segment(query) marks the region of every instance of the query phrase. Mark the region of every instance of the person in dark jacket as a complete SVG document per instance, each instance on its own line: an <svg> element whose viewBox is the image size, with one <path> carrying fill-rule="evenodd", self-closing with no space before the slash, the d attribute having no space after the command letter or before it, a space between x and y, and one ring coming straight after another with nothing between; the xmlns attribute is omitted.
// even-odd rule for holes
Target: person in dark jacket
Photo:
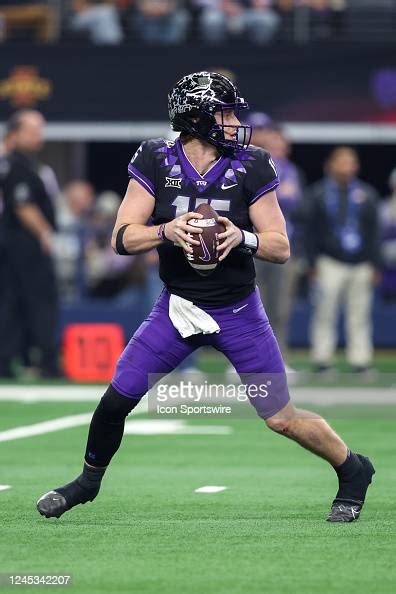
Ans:
<svg viewBox="0 0 396 594"><path fill-rule="evenodd" d="M3 183L5 256L9 286L12 296L12 306L7 316L12 320L13 336L3 338L2 343L10 343L17 335L22 343L34 346L38 354L38 359L35 363L43 376L51 377L57 374L57 359L56 336L58 313L58 303L56 282L52 255L55 226L55 214L50 193L40 175L42 169L36 158L37 153L42 146L45 121L40 113L30 110L24 110L13 114L6 127L13 135L13 149L9 157L9 170ZM16 355L9 348L9 358Z"/></svg>
<svg viewBox="0 0 396 594"><path fill-rule="evenodd" d="M10 169L10 154L13 149L14 134L11 130L7 130L0 142L0 337L7 336L7 341L4 340L0 341L0 377L5 378L10 378L14 376L12 365L11 354L13 350L13 333L9 313L12 306L12 298L8 276L8 268L6 258L6 242L5 221L4 210L5 212L4 195L4 184Z"/></svg>
<svg viewBox="0 0 396 594"><path fill-rule="evenodd" d="M266 149L271 155L280 182L277 191L278 201L285 220L291 249L291 257L282 267L270 262L259 261L255 263L258 285L260 289L264 306L284 357L287 357L289 342L289 324L297 293L299 281L305 272L304 246L302 225L296 216L300 209L303 202L304 188L304 175L292 160L290 154L292 149L285 132L280 125L273 121L265 114L261 112L253 112L248 119L248 123L253 126L252 144Z"/></svg>
<svg viewBox="0 0 396 594"><path fill-rule="evenodd" d="M331 154L326 163L324 178L312 187L308 195L306 236L308 256L317 284L317 300L312 323L312 357L317 371L323 371L330 367L337 344L337 315L340 304L345 301L347 358L354 371L364 371L371 365L373 350L372 339L371 306L374 280L380 264L377 201L377 191L357 177L360 166L358 154L352 148L338 147Z"/></svg>

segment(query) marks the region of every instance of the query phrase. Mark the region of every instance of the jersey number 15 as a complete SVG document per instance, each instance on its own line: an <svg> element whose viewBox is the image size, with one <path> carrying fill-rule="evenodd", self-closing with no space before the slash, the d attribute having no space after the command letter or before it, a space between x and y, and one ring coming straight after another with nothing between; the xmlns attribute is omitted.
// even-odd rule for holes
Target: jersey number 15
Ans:
<svg viewBox="0 0 396 594"><path fill-rule="evenodd" d="M221 213L228 213L230 210L230 200L215 199L207 198L193 198L186 196L178 195L174 201L172 202L172 206L176 207L175 217L180 216L188 212L193 212L201 204L210 204L215 211Z"/></svg>

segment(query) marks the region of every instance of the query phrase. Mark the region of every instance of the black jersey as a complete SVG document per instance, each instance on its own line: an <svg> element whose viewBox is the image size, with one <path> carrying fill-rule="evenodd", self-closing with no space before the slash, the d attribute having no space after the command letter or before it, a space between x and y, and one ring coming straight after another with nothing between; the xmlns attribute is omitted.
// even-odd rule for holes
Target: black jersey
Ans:
<svg viewBox="0 0 396 594"><path fill-rule="evenodd" d="M180 140L172 141L157 139L143 142L131 160L128 168L129 176L139 182L156 200L152 218L155 225L171 221L176 217L188 212L192 212L199 204L209 203L219 215L226 216L238 227L252 232L252 224L249 217L249 207L265 194L276 188L279 183L275 167L269 154L263 149L253 146L244 151L238 151L231 157L221 156L204 175L200 175L187 158ZM252 256L234 248L209 276L201 276L189 265L182 249L167 241L158 247L160 262L160 277L170 292L198 304L218 306L230 304L243 298L255 289L255 270Z"/></svg>

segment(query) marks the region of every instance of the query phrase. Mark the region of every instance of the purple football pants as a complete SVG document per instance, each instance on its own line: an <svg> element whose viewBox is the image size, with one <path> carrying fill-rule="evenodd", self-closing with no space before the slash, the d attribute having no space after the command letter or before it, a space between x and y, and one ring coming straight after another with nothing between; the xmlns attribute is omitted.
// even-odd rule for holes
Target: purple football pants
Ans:
<svg viewBox="0 0 396 594"><path fill-rule="evenodd" d="M220 328L220 334L199 334L184 339L174 327L169 317L169 293L164 289L148 317L135 332L118 361L111 384L120 393L128 397L136 399L142 398L149 388L149 374L157 374L157 378L165 375L174 370L181 361L196 349L202 346L211 346L223 353L230 361L245 384L262 384L266 382L272 384L266 398L249 398L258 415L264 419L273 416L290 401L283 359L260 298L258 289L242 300L226 307L216 308L199 306L215 319Z"/></svg>

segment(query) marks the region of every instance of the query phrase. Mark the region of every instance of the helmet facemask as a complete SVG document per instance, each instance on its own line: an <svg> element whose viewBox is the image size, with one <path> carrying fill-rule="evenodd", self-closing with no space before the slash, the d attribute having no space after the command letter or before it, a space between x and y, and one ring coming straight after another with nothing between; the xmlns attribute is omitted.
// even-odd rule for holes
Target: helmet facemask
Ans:
<svg viewBox="0 0 396 594"><path fill-rule="evenodd" d="M237 150L246 150L250 143L252 132L251 126L241 124L237 125L225 123L225 112L229 110L233 111L237 119L240 121L240 111L243 109L248 109L248 104L242 100L235 103L209 104L204 104L201 109L201 113L196 125L198 135L205 140L218 148L222 153L231 153ZM233 140L226 137L227 130L235 134L235 139ZM216 113L220 113L221 118L220 123L215 116Z"/></svg>

